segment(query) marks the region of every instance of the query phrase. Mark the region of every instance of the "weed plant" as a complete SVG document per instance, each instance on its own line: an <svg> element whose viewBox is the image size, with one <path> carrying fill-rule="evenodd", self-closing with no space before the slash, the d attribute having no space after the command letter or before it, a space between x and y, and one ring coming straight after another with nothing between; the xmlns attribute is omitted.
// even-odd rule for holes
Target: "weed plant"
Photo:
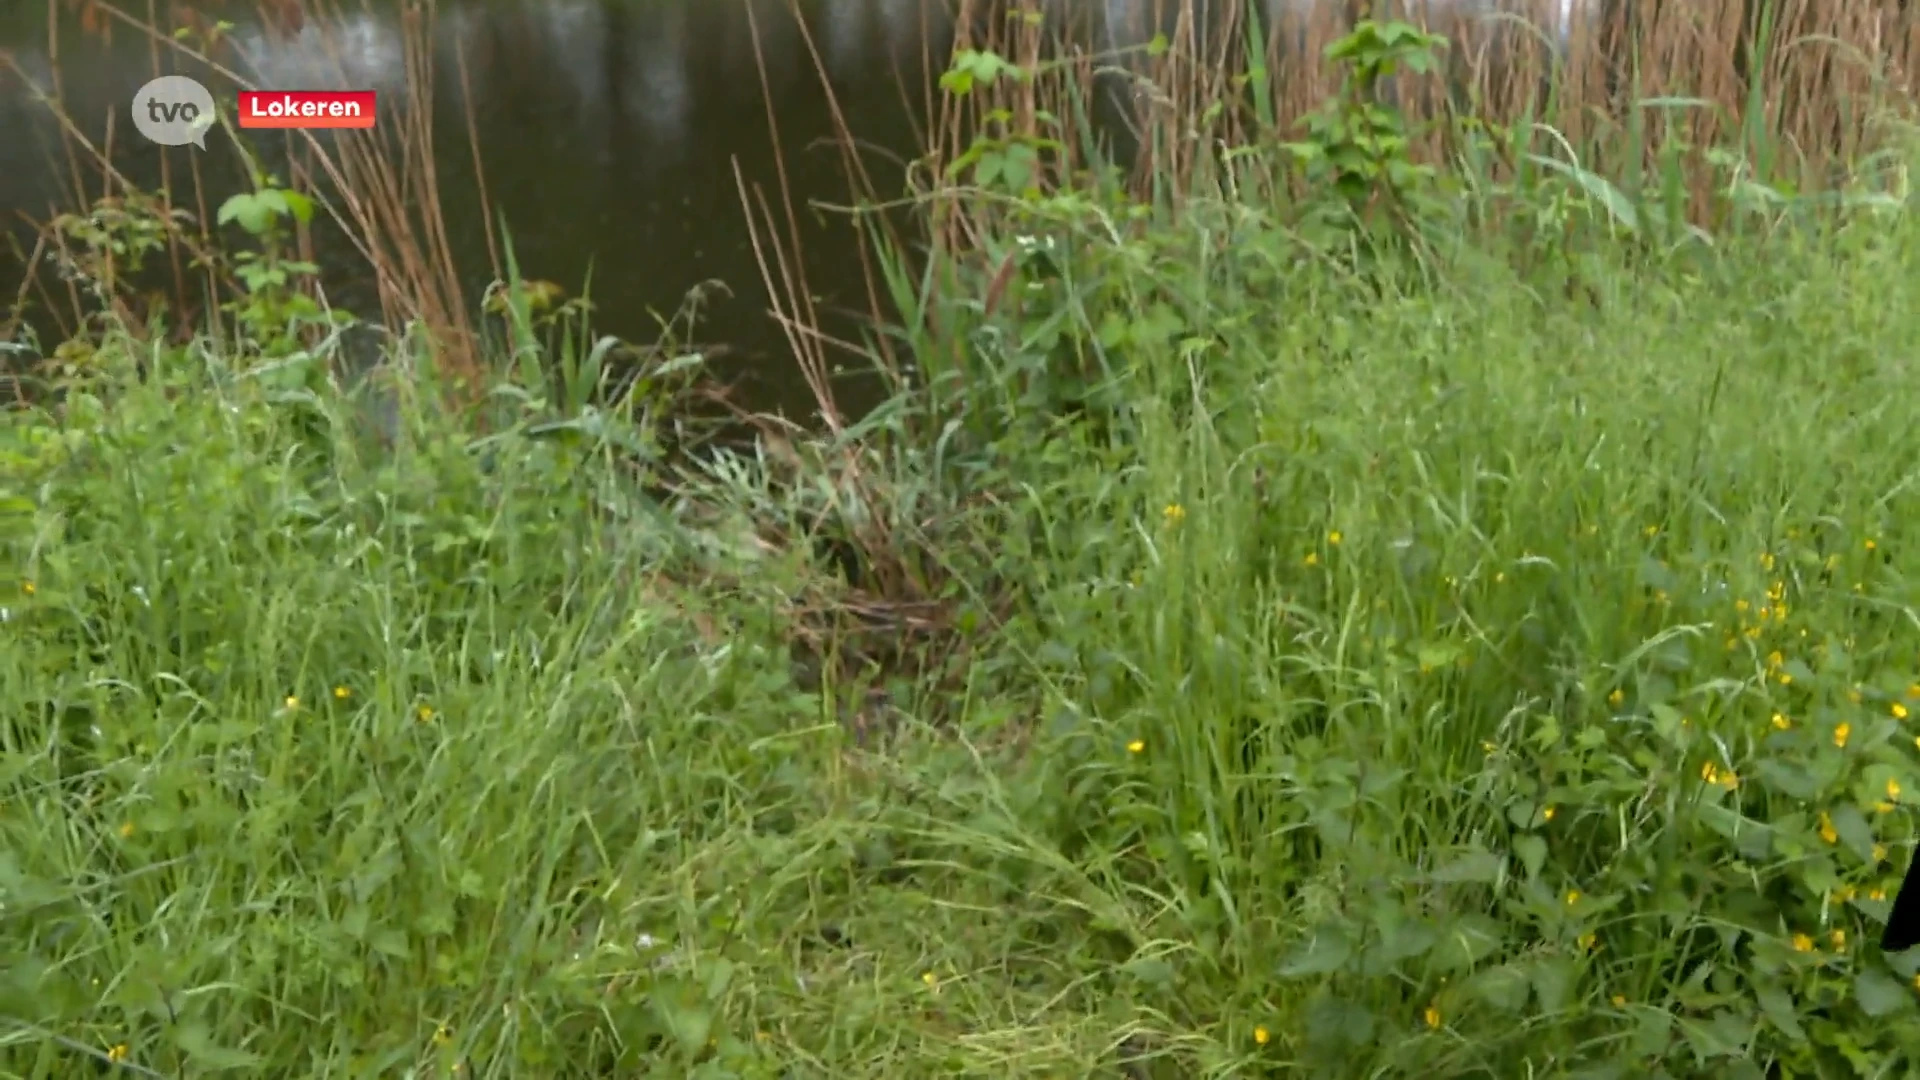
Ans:
<svg viewBox="0 0 1920 1080"><path fill-rule="evenodd" d="M1920 244L1898 138L1816 198L1732 156L1610 174L1565 162L1512 172L1455 117L1435 138L1452 156L1416 157L1421 121L1355 79L1307 129L1259 128L1144 188L1113 172L1035 178L1062 145L999 128L924 202L929 219L971 239L918 260L877 241L881 281L903 314L873 359L907 356L896 401L841 430L678 463L663 456L676 361L600 395L603 346L508 282L495 388L479 405L439 391L430 335L393 344L404 393L384 426L328 370L340 336L275 280L252 286L221 337L167 345L124 326L88 341L0 431L0 1066L10 1075L552 1077L1030 1076L1875 1077L1906 1075L1920 1047L1920 959L1873 946L1911 847L1920 776L1920 550L1913 455ZM1442 40L1389 21L1343 37L1345 64L1438 72ZM955 99L1044 81L1039 60L975 48L946 83ZM303 204L252 194L260 244Z"/></svg>

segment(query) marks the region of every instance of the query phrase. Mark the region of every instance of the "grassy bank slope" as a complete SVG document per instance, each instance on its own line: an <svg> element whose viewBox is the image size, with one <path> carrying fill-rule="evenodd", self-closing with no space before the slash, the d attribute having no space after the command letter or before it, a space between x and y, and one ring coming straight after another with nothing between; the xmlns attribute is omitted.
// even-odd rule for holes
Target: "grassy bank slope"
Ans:
<svg viewBox="0 0 1920 1080"><path fill-rule="evenodd" d="M1174 205L1071 190L1020 211L1047 258L1022 265L1017 305L961 294L941 315L974 328L952 370L922 349L929 389L902 394L862 435L670 467L652 459L663 413L599 409L533 372L502 380L485 415L404 403L386 432L291 339L282 307L251 346L169 348L110 333L49 402L6 417L0 594L0 1064L16 1075L492 1076L1883 1076L1920 1048L1915 960L1874 949L1920 798L1920 534L1908 433L1919 425L1920 231L1903 197L1664 247L1602 206L1589 177L1535 207L1580 219L1579 242L1551 249L1486 236L1347 256L1256 199L1193 187ZM840 539L838 568L810 540L821 515Z"/></svg>
<svg viewBox="0 0 1920 1080"><path fill-rule="evenodd" d="M1914 972L1870 948L1911 835L1920 644L1914 616L1913 343L1920 340L1920 248L1907 218L1732 250L1687 276L1610 276L1599 304L1540 291L1491 262L1438 291L1380 297L1335 274L1294 273L1280 294L1252 296L1177 253L1145 262L1110 295L1140 317L1126 392L1137 440L1060 435L1022 454L1023 490L947 528L963 550L991 551L1020 598L1003 629L971 628L958 679L897 686L865 749L846 723L869 699L796 673L792 600L819 580L806 555L739 542L757 480L750 462L698 492L706 510L649 505L604 454L510 430L476 450L459 420L423 412L398 451L366 453L344 400L274 392L188 349L145 385L116 379L8 426L19 590L6 602L4 876L12 1069L53 1076L90 1050L173 1076L224 1062L274 1074L603 1075L614 1065L689 1075L1057 1075L1133 1068L1165 1076L1301 1065L1494 1076L1618 1058L1625 1070L1724 1075L1730 1054L1804 1062L1910 1048ZM1206 343L1149 340L1180 303L1213 326Z"/></svg>

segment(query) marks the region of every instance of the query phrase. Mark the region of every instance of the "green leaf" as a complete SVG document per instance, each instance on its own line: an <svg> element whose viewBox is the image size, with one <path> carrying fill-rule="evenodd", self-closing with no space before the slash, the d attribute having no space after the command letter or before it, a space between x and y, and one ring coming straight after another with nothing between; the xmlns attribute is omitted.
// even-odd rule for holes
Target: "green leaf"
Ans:
<svg viewBox="0 0 1920 1080"><path fill-rule="evenodd" d="M1477 973L1468 985L1475 995L1497 1010L1516 1015L1525 1009L1530 993L1530 984L1526 974L1511 964L1505 964Z"/></svg>
<svg viewBox="0 0 1920 1080"><path fill-rule="evenodd" d="M1472 966L1499 949L1503 941L1502 926L1487 916L1469 913L1453 920L1443 929L1441 940L1434 950L1434 964L1442 971L1463 969Z"/></svg>
<svg viewBox="0 0 1920 1080"><path fill-rule="evenodd" d="M1576 972L1571 961L1565 957L1549 957L1536 962L1531 973L1532 982L1543 1012L1550 1014L1557 1013L1568 1007L1576 981Z"/></svg>
<svg viewBox="0 0 1920 1080"><path fill-rule="evenodd" d="M1724 1008L1715 1012L1711 1020L1704 1022L1682 1017L1679 1021L1686 1042L1700 1058L1734 1057L1743 1054L1754 1033L1752 1021Z"/></svg>
<svg viewBox="0 0 1920 1080"><path fill-rule="evenodd" d="M206 1025L196 1020L180 1024L176 1036L177 1044L186 1057L200 1068L211 1071L246 1069L259 1069L266 1060L260 1056L244 1050L222 1047L215 1044Z"/></svg>
<svg viewBox="0 0 1920 1080"><path fill-rule="evenodd" d="M1875 843L1871 827L1858 808L1850 804L1843 804L1833 811L1831 819L1839 838L1861 861L1870 864L1875 863L1874 850Z"/></svg>
<svg viewBox="0 0 1920 1080"><path fill-rule="evenodd" d="M375 952L398 959L407 959L410 954L408 939L404 931L391 927L382 927L374 930L368 939L368 944Z"/></svg>
<svg viewBox="0 0 1920 1080"><path fill-rule="evenodd" d="M1278 966L1279 977L1291 979L1331 973L1344 966L1352 954L1352 942L1344 927L1329 923L1321 926L1285 960Z"/></svg>
<svg viewBox="0 0 1920 1080"><path fill-rule="evenodd" d="M1545 862L1548 852L1548 846L1545 839L1536 834L1524 834L1514 841L1514 851L1525 869L1529 878L1537 877Z"/></svg>
<svg viewBox="0 0 1920 1080"><path fill-rule="evenodd" d="M1786 990L1776 985L1769 984L1757 987L1756 996L1765 1016L1779 1030L1790 1039L1799 1042L1806 1040L1806 1033L1799 1023L1794 1002Z"/></svg>
<svg viewBox="0 0 1920 1080"><path fill-rule="evenodd" d="M289 190L282 193L284 203L293 217L301 224L307 224L311 222L314 214L315 205L312 199L304 193Z"/></svg>
<svg viewBox="0 0 1920 1080"><path fill-rule="evenodd" d="M1430 873L1429 880L1436 883L1471 883L1490 884L1498 881L1504 868L1504 860L1492 852L1481 849L1469 849Z"/></svg>
<svg viewBox="0 0 1920 1080"><path fill-rule="evenodd" d="M1755 763L1755 775L1761 783L1780 793L1799 800L1816 800L1820 793L1820 785L1809 770L1801 765L1786 763L1773 759L1762 759Z"/></svg>
<svg viewBox="0 0 1920 1080"><path fill-rule="evenodd" d="M1914 1004L1911 992L1901 983L1880 970L1868 970L1860 973L1855 980L1854 993L1863 1010L1868 1016L1877 1018L1897 1012L1909 1011Z"/></svg>

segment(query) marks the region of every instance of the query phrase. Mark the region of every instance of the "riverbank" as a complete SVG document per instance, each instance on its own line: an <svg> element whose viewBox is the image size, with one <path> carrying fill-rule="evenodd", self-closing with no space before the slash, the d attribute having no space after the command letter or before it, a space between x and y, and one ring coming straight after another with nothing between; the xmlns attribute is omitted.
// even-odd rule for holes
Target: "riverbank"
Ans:
<svg viewBox="0 0 1920 1080"><path fill-rule="evenodd" d="M505 355L481 404L452 408L417 342L390 349L403 394L382 423L288 327L311 314L277 293L236 317L248 340L170 346L114 330L65 357L59 396L4 428L0 800L0 1007L8 1068L35 1078L108 1062L133 1075L702 1076L1815 1076L1914 1054L1920 963L1873 946L1912 846L1920 769L1920 537L1905 433L1919 424L1920 228L1895 155L1818 198L1734 170L1723 202L1548 166L1495 194L1469 168L1382 157L1358 197L1251 131L1233 172L1188 167L1176 199L1141 199L1091 178L1027 192L1019 140L926 205L936 224L986 238L925 279L894 273L914 382L861 427L687 459L668 454L682 391L662 356L617 404L588 391L603 355L571 314L509 289L494 310ZM1429 49L1388 23L1361 58ZM1498 201L1515 231L1480 227Z"/></svg>

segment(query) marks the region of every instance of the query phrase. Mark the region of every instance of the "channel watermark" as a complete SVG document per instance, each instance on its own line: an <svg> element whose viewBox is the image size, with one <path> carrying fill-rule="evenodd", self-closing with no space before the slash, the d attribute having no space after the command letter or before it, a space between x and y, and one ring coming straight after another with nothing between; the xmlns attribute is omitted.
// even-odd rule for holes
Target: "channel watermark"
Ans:
<svg viewBox="0 0 1920 1080"><path fill-rule="evenodd" d="M217 118L213 97L204 85L188 77L171 75L154 78L136 92L132 107L132 117L135 128L144 137L163 146L193 145L205 151L207 133Z"/></svg>
<svg viewBox="0 0 1920 1080"><path fill-rule="evenodd" d="M238 124L243 128L288 129L368 129L374 127L377 99L375 91L245 91L239 94Z"/></svg>

